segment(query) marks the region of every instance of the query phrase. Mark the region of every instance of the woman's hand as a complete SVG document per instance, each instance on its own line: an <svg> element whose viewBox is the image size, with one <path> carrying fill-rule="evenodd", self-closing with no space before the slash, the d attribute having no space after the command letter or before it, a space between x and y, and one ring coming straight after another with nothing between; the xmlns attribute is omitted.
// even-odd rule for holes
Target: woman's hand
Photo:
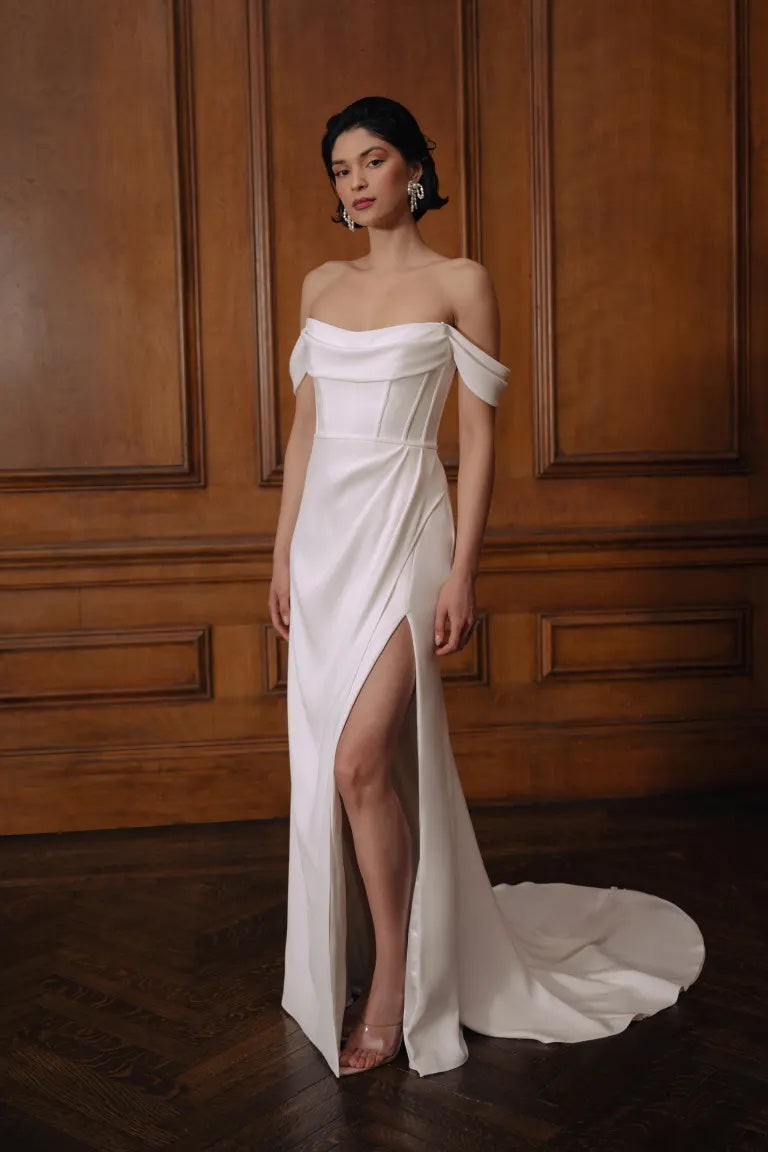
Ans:
<svg viewBox="0 0 768 1152"><path fill-rule="evenodd" d="M435 620L435 635L436 655L442 655L457 651L467 643L475 624L474 578L470 572L453 568L450 575L441 589L438 597ZM450 638L446 638L446 631L450 632Z"/></svg>
<svg viewBox="0 0 768 1152"><path fill-rule="evenodd" d="M289 618L290 614L289 579L289 560L276 557L273 560L273 571L268 600L272 623L275 629L285 640L289 640Z"/></svg>

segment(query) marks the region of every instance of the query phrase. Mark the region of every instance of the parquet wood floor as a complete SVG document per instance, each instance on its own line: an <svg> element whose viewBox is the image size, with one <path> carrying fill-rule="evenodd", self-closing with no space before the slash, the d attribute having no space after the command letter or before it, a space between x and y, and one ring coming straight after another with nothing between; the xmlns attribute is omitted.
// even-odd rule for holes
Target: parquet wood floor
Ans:
<svg viewBox="0 0 768 1152"><path fill-rule="evenodd" d="M466 1031L470 1060L458 1070L423 1079L408 1070L404 1049L397 1061L375 1072L338 1081L280 1004L285 918L287 823L279 821L8 838L0 841L0 1149L4 1152L145 1152L156 1148L188 1152L480 1152L768 1152L768 788L736 792L562 805L472 808L473 819L492 882L532 879L645 889L677 902L699 921L709 950L703 974L673 1008L629 1027L617 1037L575 1045L492 1039Z"/></svg>

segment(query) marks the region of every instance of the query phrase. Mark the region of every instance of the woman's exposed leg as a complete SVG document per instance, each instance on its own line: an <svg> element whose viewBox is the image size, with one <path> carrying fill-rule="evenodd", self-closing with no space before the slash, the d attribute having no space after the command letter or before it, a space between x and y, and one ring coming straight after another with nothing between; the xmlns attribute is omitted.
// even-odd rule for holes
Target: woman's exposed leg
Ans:
<svg viewBox="0 0 768 1152"><path fill-rule="evenodd" d="M412 638L408 621L405 617L393 632L354 701L337 746L334 769L336 783L349 820L358 865L364 883L374 928L376 960L364 1017L371 1023L388 1023L402 1018L405 970L405 952L412 883L412 861L410 833L402 806L391 779L391 768L398 735L415 686L415 668ZM354 1047L354 1031L341 1055L341 1065L361 1067L375 1063L374 1053Z"/></svg>

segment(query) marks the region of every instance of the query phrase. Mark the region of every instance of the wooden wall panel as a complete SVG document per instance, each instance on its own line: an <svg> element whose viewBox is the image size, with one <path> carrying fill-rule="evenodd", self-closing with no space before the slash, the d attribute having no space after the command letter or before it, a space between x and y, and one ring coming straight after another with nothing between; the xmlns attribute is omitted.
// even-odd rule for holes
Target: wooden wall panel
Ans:
<svg viewBox="0 0 768 1152"><path fill-rule="evenodd" d="M549 678L568 681L630 679L673 679L683 676L730 675L749 676L751 672L751 609L749 605L715 606L611 610L603 608L591 611L540 613L538 617L539 681Z"/></svg>
<svg viewBox="0 0 768 1152"><path fill-rule="evenodd" d="M12 256L1 284L3 324L14 327L14 341L0 341L0 374L5 408L18 388L20 365L37 384L12 405L0 467L0 541L4 548L29 545L37 558L49 547L51 562L67 556L69 544L122 549L126 556L164 540L183 550L192 541L240 539L247 534L271 531L276 502L247 503L256 478L255 452L253 286L248 85L247 9L240 1L145 0L106 6L85 0L59 5L43 0L22 7L9 1L0 5L3 106L20 113L4 120L3 154L22 157L3 169L3 202L15 205ZM37 322L53 301L51 334L40 340ZM57 143L55 169L47 162L46 139ZM71 333L64 318L79 308L78 323ZM43 313L30 294L36 277ZM16 280L30 291L22 298ZM40 237L55 237L49 248Z"/></svg>
<svg viewBox="0 0 768 1152"><path fill-rule="evenodd" d="M0 1L0 145L6 157L0 194L13 228L0 302L0 833L284 815L289 810L285 694L287 646L271 629L266 603L284 452L294 402L286 365L298 328L299 285L309 266L363 252L366 239L330 222L335 200L319 158L325 118L364 93L389 93L411 107L432 139L446 208L424 218L424 239L447 254L477 256L491 269L502 309L502 356L513 372L499 412L496 486L478 584L480 624L469 647L442 664L454 748L469 799L554 799L690 788L760 775L768 716L768 408L763 368L768 361L768 83L768 5L754 0L396 0L317 5L305 0L143 0L110 4ZM441 428L440 452L456 496L456 393Z"/></svg>
<svg viewBox="0 0 768 1152"><path fill-rule="evenodd" d="M15 146L3 149L9 243L5 256L15 272L3 282L3 419L0 423L0 487L6 491L201 483L202 471L197 266L192 174L194 168L188 6L137 0L118 24L84 0L66 5L36 0L19 20L16 6L4 4L5 25L2 30L4 84L9 96L0 106L0 135Z"/></svg>
<svg viewBox="0 0 768 1152"><path fill-rule="evenodd" d="M600 1L586 5L559 3L534 9L534 99L542 105L536 118L537 236L541 242L536 382L539 418L538 469L539 475L647 474L744 470L740 438L745 388L743 342L747 288L745 203L747 114L744 5L711 0L697 5L626 4L620 8Z"/></svg>
<svg viewBox="0 0 768 1152"><path fill-rule="evenodd" d="M755 169L755 78L765 52L758 40L764 9L743 0L629 4L534 0L508 5L500 27L487 6L480 5L482 73L494 84L497 114L488 122L483 152L503 159L484 198L484 232L508 235L508 243L488 252L509 321L504 348L526 380L504 426L510 451L503 456L491 522L556 540L566 531L597 540L641 525L650 533L683 532L686 524L727 525L765 515L767 426L749 376L766 340L759 319L766 291L754 201L765 176ZM516 222L530 204L531 230L510 227L508 188ZM524 66L530 101L526 107L516 66ZM511 48L514 69L505 75L503 62Z"/></svg>
<svg viewBox="0 0 768 1152"><path fill-rule="evenodd" d="M14 633L0 636L0 706L46 706L64 704L92 706L127 701L150 700L162 703L176 699L209 699L211 692L210 663L210 628L153 629L120 628L107 631L82 629L72 632Z"/></svg>

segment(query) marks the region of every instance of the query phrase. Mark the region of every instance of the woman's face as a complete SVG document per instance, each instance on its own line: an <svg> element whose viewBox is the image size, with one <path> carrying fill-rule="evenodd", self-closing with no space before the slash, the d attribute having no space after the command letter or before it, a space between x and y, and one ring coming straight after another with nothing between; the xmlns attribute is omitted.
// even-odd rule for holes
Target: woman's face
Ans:
<svg viewBox="0 0 768 1152"><path fill-rule="evenodd" d="M409 179L418 180L421 174L421 164L407 165L401 153L394 146L362 127L356 127L339 135L332 150L332 168L337 192L345 208L356 224L389 226L411 210L407 188Z"/></svg>

